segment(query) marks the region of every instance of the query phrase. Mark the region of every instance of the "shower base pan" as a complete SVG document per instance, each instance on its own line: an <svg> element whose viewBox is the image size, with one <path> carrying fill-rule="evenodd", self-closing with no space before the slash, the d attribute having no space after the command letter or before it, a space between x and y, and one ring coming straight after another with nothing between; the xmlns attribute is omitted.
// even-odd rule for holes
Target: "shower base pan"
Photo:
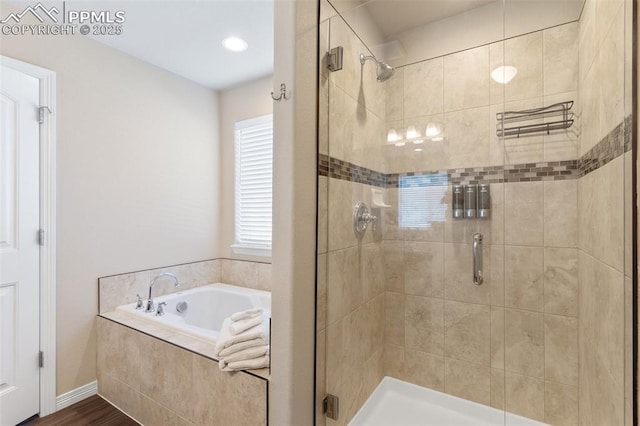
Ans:
<svg viewBox="0 0 640 426"><path fill-rule="evenodd" d="M348 425L353 426L465 426L504 425L513 426L541 426L545 424L484 405L446 394L389 377L385 377Z"/></svg>

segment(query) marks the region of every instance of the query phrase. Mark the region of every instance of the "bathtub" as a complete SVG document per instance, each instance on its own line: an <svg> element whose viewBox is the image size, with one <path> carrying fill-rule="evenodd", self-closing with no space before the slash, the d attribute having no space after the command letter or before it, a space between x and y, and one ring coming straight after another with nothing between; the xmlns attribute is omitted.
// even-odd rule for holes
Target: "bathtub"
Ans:
<svg viewBox="0 0 640 426"><path fill-rule="evenodd" d="M159 303L165 302L164 311L166 315L156 316L155 312L145 314L144 309L135 309L135 304L120 305L116 310L129 314L141 319L163 325L172 330L212 343L217 340L224 319L237 312L253 308L263 308L270 318L271 300L271 292L250 289L221 283L216 283L154 298L156 309ZM178 306L187 306L183 312L178 312Z"/></svg>
<svg viewBox="0 0 640 426"><path fill-rule="evenodd" d="M419 386L389 377L385 377L351 421L348 426L439 426L443 425L452 426L502 426L546 426L540 422L440 392Z"/></svg>

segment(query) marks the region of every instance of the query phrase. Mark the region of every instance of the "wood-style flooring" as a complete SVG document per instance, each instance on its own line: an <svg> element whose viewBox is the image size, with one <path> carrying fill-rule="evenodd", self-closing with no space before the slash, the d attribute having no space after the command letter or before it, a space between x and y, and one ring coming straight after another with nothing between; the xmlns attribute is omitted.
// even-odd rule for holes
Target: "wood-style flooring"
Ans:
<svg viewBox="0 0 640 426"><path fill-rule="evenodd" d="M25 426L83 426L87 425L106 426L136 426L138 424L99 396L95 395L68 407L51 415L28 422Z"/></svg>

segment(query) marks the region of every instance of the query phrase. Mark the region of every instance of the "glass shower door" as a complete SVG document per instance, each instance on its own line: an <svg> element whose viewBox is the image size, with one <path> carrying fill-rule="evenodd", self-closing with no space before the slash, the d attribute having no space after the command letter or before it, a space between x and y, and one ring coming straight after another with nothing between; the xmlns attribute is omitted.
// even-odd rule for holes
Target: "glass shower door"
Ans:
<svg viewBox="0 0 640 426"><path fill-rule="evenodd" d="M502 40L502 4L492 5L491 16L477 30L488 40L480 46L471 34L458 49L405 40L368 42L382 12L363 8L336 10L328 3L322 3L320 30L321 41L319 163L317 420L323 424L411 424L428 419L438 425L457 421L472 411L475 420L504 424L504 340L504 143L496 134L495 113L503 111L503 85L490 80L491 68L503 65L502 41L490 45L489 40ZM478 15L457 16L456 27L461 32L473 25ZM322 398L331 394L339 399L338 411L330 397L324 402L330 416L322 415ZM454 218L453 191L461 191L462 203ZM354 219L357 204L365 203L369 215ZM354 231L354 226L369 219L364 232ZM427 34L438 29L432 25L422 30ZM401 8L404 2L388 2ZM418 409L418 418L409 416Z"/></svg>

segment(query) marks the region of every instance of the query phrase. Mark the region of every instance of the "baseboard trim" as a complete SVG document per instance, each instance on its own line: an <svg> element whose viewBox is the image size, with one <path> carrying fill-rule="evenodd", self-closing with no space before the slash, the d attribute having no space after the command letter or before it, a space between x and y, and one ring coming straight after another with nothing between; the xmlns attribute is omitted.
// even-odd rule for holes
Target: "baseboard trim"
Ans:
<svg viewBox="0 0 640 426"><path fill-rule="evenodd" d="M93 395L97 394L97 380L87 384L79 387L56 397L56 411L58 411L83 400Z"/></svg>

